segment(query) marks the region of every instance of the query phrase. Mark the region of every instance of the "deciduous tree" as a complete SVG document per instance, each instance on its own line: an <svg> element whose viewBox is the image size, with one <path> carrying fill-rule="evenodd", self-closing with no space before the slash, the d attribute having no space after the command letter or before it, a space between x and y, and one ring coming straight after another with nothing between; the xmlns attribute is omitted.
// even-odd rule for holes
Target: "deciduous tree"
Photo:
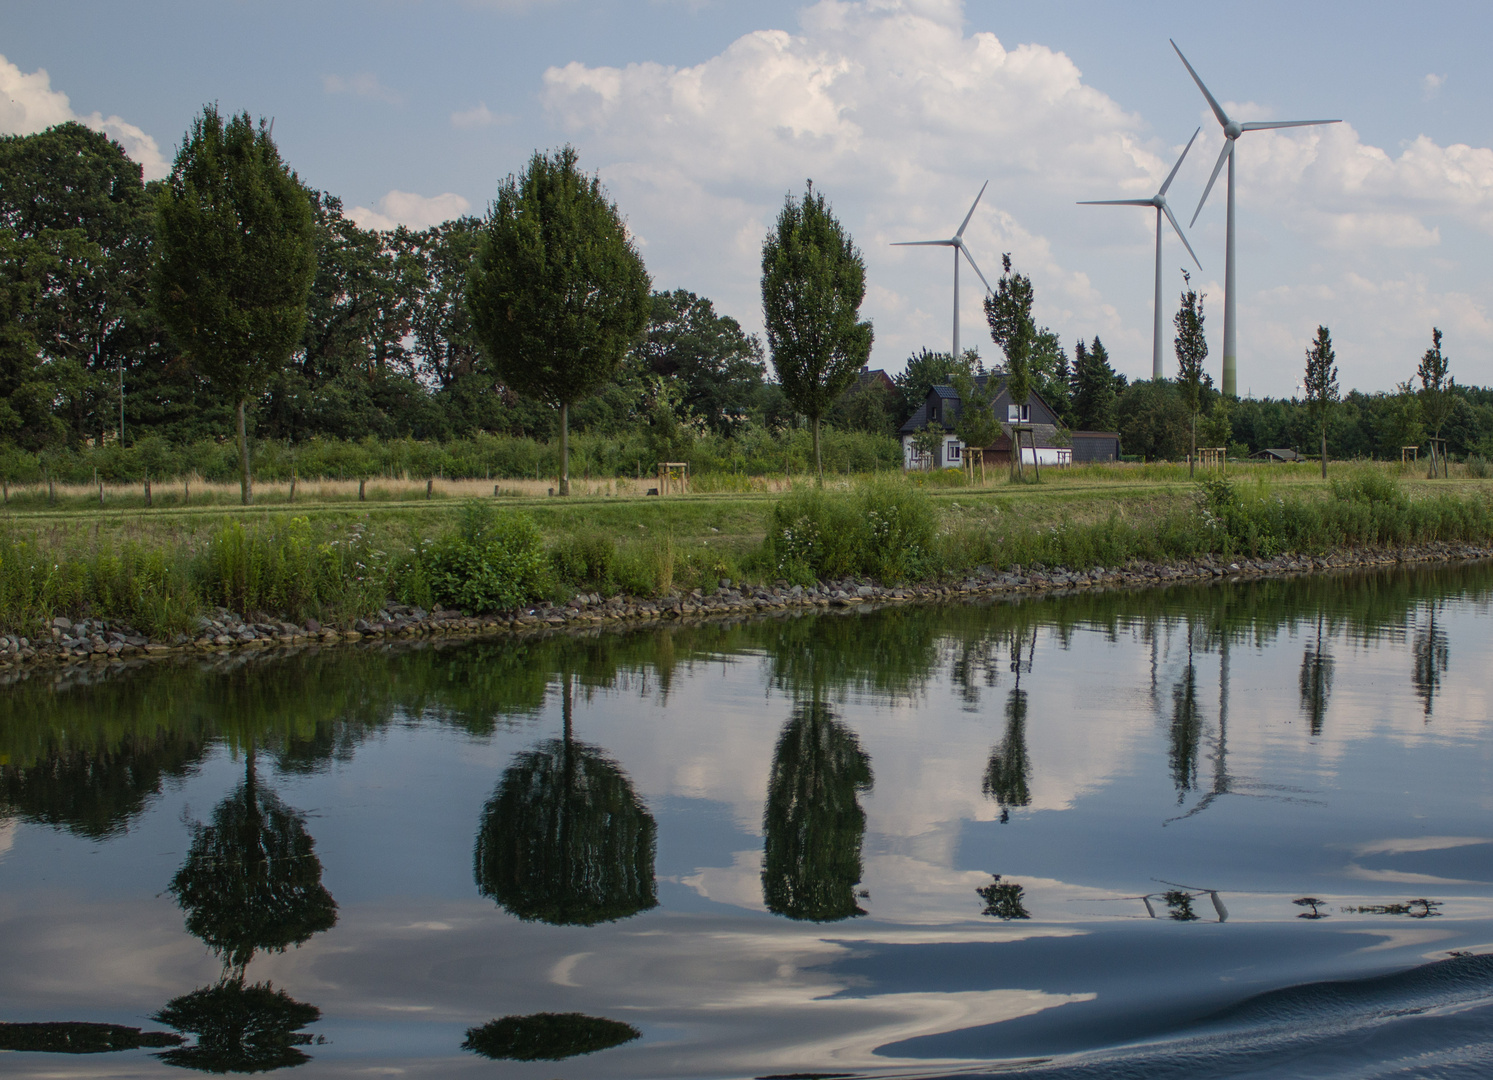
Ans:
<svg viewBox="0 0 1493 1080"><path fill-rule="evenodd" d="M582 173L574 147L565 146L551 156L535 151L524 174L503 180L489 214L468 285L467 304L476 334L497 375L510 389L558 407L560 418L560 495L569 495L568 448L569 409L578 400L590 396L615 376L624 357L636 344L650 316L650 278L615 205L608 200L597 176Z"/></svg>
<svg viewBox="0 0 1493 1080"><path fill-rule="evenodd" d="M1019 407L1026 404L1033 388L1032 369L1032 355L1038 333L1032 318L1033 288L1028 276L1013 271L1010 253L1002 256L1003 272L994 294L985 296L984 308L993 339L1006 356L1006 389L1011 403ZM1020 471L1022 455L1018 443L1012 458Z"/></svg>
<svg viewBox="0 0 1493 1080"><path fill-rule="evenodd" d="M810 180L803 200L789 196L763 246L761 286L765 327L774 370L789 402L811 422L816 471L822 479L820 423L853 379L869 355L873 337L871 322L859 320L859 308L865 293L865 263L858 249Z"/></svg>
<svg viewBox="0 0 1493 1080"><path fill-rule="evenodd" d="M1320 431L1321 467L1323 479L1327 474L1327 429L1330 410L1340 397L1335 359L1329 328L1319 325L1316 338L1307 350L1304 384L1308 405Z"/></svg>
<svg viewBox="0 0 1493 1080"><path fill-rule="evenodd" d="M1174 323L1177 333L1174 344L1179 366L1178 386L1191 417L1191 426L1189 460L1189 476L1193 475L1195 469L1197 418L1201 405L1201 397L1204 380L1203 364L1208 354L1208 347L1203 329L1204 319L1203 297L1190 287L1182 293L1182 306L1174 317Z"/></svg>
<svg viewBox="0 0 1493 1080"><path fill-rule="evenodd" d="M1449 359L1441 352L1442 332L1437 328L1433 328L1433 346L1425 352L1417 370L1421 385L1418 395L1421 407L1421 416L1433 439L1439 440L1442 427L1455 409L1456 400L1453 394L1454 380L1448 377ZM1440 459L1441 453L1437 442L1433 442L1431 452L1431 475L1445 474L1445 465Z"/></svg>
<svg viewBox="0 0 1493 1080"><path fill-rule="evenodd" d="M154 307L180 349L207 378L217 392L235 403L243 504L252 504L252 484L245 415L248 402L262 392L302 339L309 293L316 268L311 204L304 186L283 162L263 120L256 126L246 111L225 121L213 104L192 123L156 207L156 255L151 280Z"/></svg>

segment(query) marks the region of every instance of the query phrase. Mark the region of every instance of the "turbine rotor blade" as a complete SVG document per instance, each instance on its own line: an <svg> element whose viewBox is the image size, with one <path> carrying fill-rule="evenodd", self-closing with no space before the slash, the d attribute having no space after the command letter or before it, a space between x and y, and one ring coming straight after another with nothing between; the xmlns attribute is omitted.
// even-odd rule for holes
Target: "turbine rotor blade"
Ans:
<svg viewBox="0 0 1493 1080"><path fill-rule="evenodd" d="M1220 125L1227 126L1229 119L1227 115L1197 74L1174 41L1169 39L1174 49L1209 104Z"/></svg>
<svg viewBox="0 0 1493 1080"><path fill-rule="evenodd" d="M982 186L982 187L964 220L955 234L955 239L961 238L965 228L972 216L988 184L988 179Z"/></svg>
<svg viewBox="0 0 1493 1080"><path fill-rule="evenodd" d="M962 252L985 286L988 293L994 291L978 266L973 259L965 245L960 241L957 246L958 251Z"/></svg>
<svg viewBox="0 0 1493 1080"><path fill-rule="evenodd" d="M1106 205L1129 206L1141 206L1150 207L1155 205L1152 199L1135 199L1131 200L1109 200L1079 201L1075 205Z"/></svg>
<svg viewBox="0 0 1493 1080"><path fill-rule="evenodd" d="M956 240L936 240L934 241L904 242L894 242L888 246L957 246Z"/></svg>
<svg viewBox="0 0 1493 1080"><path fill-rule="evenodd" d="M1200 126L1195 131L1173 168L1160 188L1158 194L1164 196L1176 175L1201 130Z"/></svg>
<svg viewBox="0 0 1493 1080"><path fill-rule="evenodd" d="M1224 146L1193 217L1189 227L1195 223L1212 189L1225 162L1229 158L1234 146L1234 140L1226 138Z"/></svg>
<svg viewBox="0 0 1493 1080"><path fill-rule="evenodd" d="M1178 237L1184 244L1200 271L1202 271L1201 264L1177 221L1173 215L1170 207L1163 203L1160 208L1172 226Z"/></svg>
<svg viewBox="0 0 1493 1080"><path fill-rule="evenodd" d="M1332 120L1320 120L1277 122L1253 122L1240 124L1242 131L1250 131L1322 125L1343 122L1337 118Z"/></svg>

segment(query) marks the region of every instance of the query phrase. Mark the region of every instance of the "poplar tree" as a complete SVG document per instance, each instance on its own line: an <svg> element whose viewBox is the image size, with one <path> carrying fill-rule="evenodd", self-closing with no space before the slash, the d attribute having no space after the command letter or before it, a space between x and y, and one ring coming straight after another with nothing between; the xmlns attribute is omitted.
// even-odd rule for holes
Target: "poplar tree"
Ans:
<svg viewBox="0 0 1493 1080"><path fill-rule="evenodd" d="M1026 405L1032 390L1032 353L1037 337L1037 330L1032 318L1033 288L1028 276L1013 271L1010 253L1002 255L1003 272L994 293L984 298L984 309L993 339L1002 350L1006 359L1006 377L1005 386L1010 402L1019 408ZM1017 471L1022 472L1022 456L1019 439L1013 434L1014 465Z"/></svg>
<svg viewBox="0 0 1493 1080"><path fill-rule="evenodd" d="M870 321L859 321L859 309L865 294L865 263L860 252L810 180L802 202L789 195L763 245L761 287L765 327L772 363L788 403L811 421L816 473L822 478L820 423L868 359L874 335Z"/></svg>
<svg viewBox="0 0 1493 1080"><path fill-rule="evenodd" d="M1316 338L1306 352L1304 386L1309 408L1319 426L1321 441L1321 467L1323 479L1327 477L1327 430L1329 413L1339 394L1335 356L1328 327L1319 325Z"/></svg>
<svg viewBox="0 0 1493 1080"><path fill-rule="evenodd" d="M1203 298L1196 290L1189 288L1182 293L1182 306L1173 319L1177 333L1174 344L1179 366L1178 386L1191 415L1189 466L1189 477L1195 473L1197 419L1201 402L1201 393L1204 376L1203 365L1209 351L1203 329L1204 320Z"/></svg>
<svg viewBox="0 0 1493 1080"><path fill-rule="evenodd" d="M306 189L282 161L263 119L256 126L246 111L225 121L213 104L193 121L157 204L151 292L155 309L175 343L216 391L235 403L243 505L252 504L253 494L245 414L248 401L258 396L300 343L306 319L307 300L316 268L311 208Z"/></svg>
<svg viewBox="0 0 1493 1080"><path fill-rule="evenodd" d="M1452 393L1455 381L1448 376L1449 360L1441 350L1442 332L1433 326L1433 346L1425 352L1416 372L1422 384L1418 393L1423 421L1430 430L1433 440L1431 447L1431 475L1446 475L1445 462L1441 460L1439 438L1441 429L1455 407L1455 400Z"/></svg>
<svg viewBox="0 0 1493 1080"><path fill-rule="evenodd" d="M566 146L551 156L535 151L524 174L504 180L491 207L467 286L467 303L475 333L497 375L513 392L557 406L560 416L560 495L569 495L568 426L570 405L591 395L615 377L623 359L641 338L651 311L651 282L615 204L609 202L597 176L581 173L575 148Z"/></svg>

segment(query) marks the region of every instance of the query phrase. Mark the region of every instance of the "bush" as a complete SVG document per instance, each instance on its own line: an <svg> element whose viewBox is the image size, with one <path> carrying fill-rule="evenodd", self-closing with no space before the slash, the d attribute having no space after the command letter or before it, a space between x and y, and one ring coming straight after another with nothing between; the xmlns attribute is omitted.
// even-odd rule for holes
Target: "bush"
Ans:
<svg viewBox="0 0 1493 1080"><path fill-rule="evenodd" d="M773 565L784 578L799 582L861 574L889 582L928 574L936 529L934 513L926 495L899 478L868 481L849 493L830 492L820 488L797 488L778 502L771 513L765 547Z"/></svg>
<svg viewBox="0 0 1493 1080"><path fill-rule="evenodd" d="M617 546L611 537L599 532L592 531L563 537L551 552L551 559L556 579L565 584L610 595L616 591L618 555Z"/></svg>
<svg viewBox="0 0 1493 1080"><path fill-rule="evenodd" d="M428 547L425 557L432 596L436 601L466 611L483 612L512 610L549 591L549 568L538 529L527 515L498 513L486 503L474 500L463 505L457 527Z"/></svg>

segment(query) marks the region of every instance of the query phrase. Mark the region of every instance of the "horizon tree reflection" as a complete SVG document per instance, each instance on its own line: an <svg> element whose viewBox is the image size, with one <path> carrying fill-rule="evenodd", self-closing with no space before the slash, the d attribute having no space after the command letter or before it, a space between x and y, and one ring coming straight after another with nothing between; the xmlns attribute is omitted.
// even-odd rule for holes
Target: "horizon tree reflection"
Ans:
<svg viewBox="0 0 1493 1080"><path fill-rule="evenodd" d="M623 770L599 748L573 739L573 680L567 672L562 688L563 738L547 740L515 756L483 810L474 856L474 874L479 892L522 920L561 925L592 925L630 917L657 906L655 875L656 825Z"/></svg>
<svg viewBox="0 0 1493 1080"><path fill-rule="evenodd" d="M174 998L151 1018L195 1037L195 1044L165 1050L156 1056L169 1065L216 1073L261 1072L305 1064L311 1057L299 1048L314 1039L299 1030L321 1018L320 1010L264 983L247 983L246 970L257 951L282 952L337 924L338 905L322 883L322 867L302 814L286 805L259 781L253 743L245 751L245 780L217 805L209 823L194 823L190 852L168 887L186 916L186 928L220 956L224 969L217 983Z"/></svg>
<svg viewBox="0 0 1493 1080"><path fill-rule="evenodd" d="M764 814L764 862L761 876L765 906L772 912L796 920L831 922L867 914L857 903L856 887L862 878L862 850L866 821L858 796L871 790L873 782L870 760L855 735L826 704L817 701L798 704L781 732L775 749Z"/></svg>

